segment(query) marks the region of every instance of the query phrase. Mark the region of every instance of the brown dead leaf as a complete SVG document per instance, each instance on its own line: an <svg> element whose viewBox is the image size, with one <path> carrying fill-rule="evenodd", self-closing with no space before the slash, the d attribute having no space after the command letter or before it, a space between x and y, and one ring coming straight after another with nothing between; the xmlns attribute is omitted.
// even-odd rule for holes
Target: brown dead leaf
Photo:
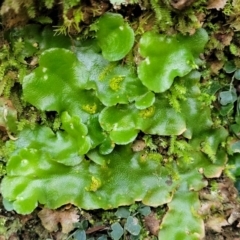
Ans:
<svg viewBox="0 0 240 240"><path fill-rule="evenodd" d="M182 10L191 5L195 0L172 0L171 3L172 7L178 10Z"/></svg>
<svg viewBox="0 0 240 240"><path fill-rule="evenodd" d="M79 216L77 210L73 208L68 210L62 210L64 211L58 210L53 210L45 208L38 213L38 216L41 220L42 224L47 230L51 232L59 230L58 229L58 224L60 223L62 228L62 232L64 233L68 233L74 229L74 223L78 222L79 218Z"/></svg>
<svg viewBox="0 0 240 240"><path fill-rule="evenodd" d="M205 201L207 202L201 202L201 206L199 210L198 209L198 214L203 215L201 216L205 215L209 215L212 205L211 206L210 201Z"/></svg>
<svg viewBox="0 0 240 240"><path fill-rule="evenodd" d="M157 219L157 217L156 213L152 212L152 213L146 216L145 215L144 221L145 219L144 223L146 227L149 231L149 232L155 236L158 236L159 228L160 224L160 220Z"/></svg>
<svg viewBox="0 0 240 240"><path fill-rule="evenodd" d="M9 8L9 6L6 7L6 9L4 5L3 7L2 5L0 14L2 15L2 25L3 25L5 29L10 29L14 27L22 26L26 25L29 19L26 8L21 8L17 14L14 10L14 9Z"/></svg>
<svg viewBox="0 0 240 240"><path fill-rule="evenodd" d="M20 216L20 220L21 224L25 225L29 220L33 219L33 215L29 214L30 215L24 215Z"/></svg>
<svg viewBox="0 0 240 240"><path fill-rule="evenodd" d="M204 216L211 215L212 208L213 209L215 209L220 211L222 210L222 206L221 202L220 202L216 200L217 201L203 201L201 202L201 206L199 210L198 211L199 214Z"/></svg>
<svg viewBox="0 0 240 240"><path fill-rule="evenodd" d="M207 9L214 9L218 10L223 9L227 1L228 0L209 0L208 3Z"/></svg>
<svg viewBox="0 0 240 240"><path fill-rule="evenodd" d="M216 38L225 46L229 46L230 45L233 38L234 32L232 31L230 32L227 33L227 32L221 34L217 34Z"/></svg>
<svg viewBox="0 0 240 240"><path fill-rule="evenodd" d="M221 70L224 64L224 62L222 61L214 61L210 63L210 68L212 73L218 75L219 74L219 70Z"/></svg>
<svg viewBox="0 0 240 240"><path fill-rule="evenodd" d="M42 209L38 214L38 216L41 220L42 224L47 230L51 232L56 231L58 230L58 226L59 220L55 211L48 209Z"/></svg>
<svg viewBox="0 0 240 240"><path fill-rule="evenodd" d="M240 219L240 210L238 209L233 209L231 214L229 218L228 217L228 221L231 225L232 224L237 220Z"/></svg>
<svg viewBox="0 0 240 240"><path fill-rule="evenodd" d="M100 231L107 229L108 229L106 226L102 225L100 226L96 226L89 228L86 232L86 234L89 234Z"/></svg>
<svg viewBox="0 0 240 240"><path fill-rule="evenodd" d="M196 16L198 20L201 25L202 26L205 20L206 16L206 14L202 12L198 13L196 13Z"/></svg>
<svg viewBox="0 0 240 240"><path fill-rule="evenodd" d="M234 182L229 179L224 179L222 182L218 183L218 188L221 193L222 198L222 202L232 202L232 203L236 202L237 196L238 196L238 192L233 183Z"/></svg>
<svg viewBox="0 0 240 240"><path fill-rule="evenodd" d="M209 228L214 231L220 233L222 231L222 227L225 226L229 225L229 224L225 218L220 216L221 217L217 217L213 216L208 219L206 223L206 227Z"/></svg>
<svg viewBox="0 0 240 240"><path fill-rule="evenodd" d="M19 240L20 239L19 236L18 237L16 233L12 235L11 235L8 240Z"/></svg>

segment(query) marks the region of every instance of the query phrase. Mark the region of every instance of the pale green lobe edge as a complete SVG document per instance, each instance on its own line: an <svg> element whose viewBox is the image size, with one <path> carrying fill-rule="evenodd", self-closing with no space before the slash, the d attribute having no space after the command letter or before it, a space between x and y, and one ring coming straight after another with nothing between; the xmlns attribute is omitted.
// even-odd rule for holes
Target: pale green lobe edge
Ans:
<svg viewBox="0 0 240 240"><path fill-rule="evenodd" d="M87 155L91 161L83 159L80 163L73 165L58 162L53 159L54 153L51 146L47 149L41 142L49 138L52 133L46 129L46 126L31 132L22 133L22 138L16 142L16 150L9 159L7 167L7 175L2 182L1 189L4 198L13 204L14 209L21 214L25 214L29 213L37 206L38 202L45 205L50 208L56 208L68 203L72 203L79 207L86 209L93 209L102 208L107 209L134 203L136 201L142 201L145 205L156 206L171 202L177 189L186 195L192 190L198 191L208 184L203 179L202 172L209 177L214 177L221 172L226 162L225 153L220 147L218 150L217 161L213 164L203 153L195 151L189 153L193 160L187 164L178 159L166 167L163 166L160 159L157 160L153 158L144 151L135 153L131 149L131 145L117 146L113 152L107 155L100 155L97 150L93 150ZM33 145L29 139L30 133L42 141ZM59 148L59 154L63 153ZM217 130L214 135L218 136ZM196 210L194 204L192 208ZM171 184L167 183L171 180Z"/></svg>
<svg viewBox="0 0 240 240"><path fill-rule="evenodd" d="M149 107L153 105L155 101L155 94L152 92L150 91L148 92L137 98L136 97L135 104L136 108L140 109L144 109Z"/></svg>
<svg viewBox="0 0 240 240"><path fill-rule="evenodd" d="M168 136L173 135L180 135L186 130L186 126L184 118L178 113L173 109L171 108L165 99L161 99L156 101L153 105L148 108L144 109L136 109L134 104L126 105L119 105L115 107L107 107L100 113L99 117L99 121L102 128L106 131L110 133L110 137L115 143L120 144L124 144L132 142L136 138L137 134L140 130L148 134L155 134Z"/></svg>
<svg viewBox="0 0 240 240"><path fill-rule="evenodd" d="M203 219L199 215L197 212L200 207L200 203L197 192L187 192L177 191L174 195L173 199L168 205L168 211L164 217L161 226L158 236L159 239L176 239L193 240L197 240L201 239L205 236L204 225Z"/></svg>
<svg viewBox="0 0 240 240"><path fill-rule="evenodd" d="M44 51L40 57L39 61L40 67L36 69L30 74L25 77L23 81L23 87L24 99L35 106L39 109L45 111L57 111L59 114L64 111L67 111L71 114L80 115L85 123L91 114L85 110L86 106L92 106L96 105L96 114L102 107L100 102L93 91L84 89L87 83L89 75L84 65L80 62L78 60L74 53L65 49L54 48Z"/></svg>
<svg viewBox="0 0 240 240"><path fill-rule="evenodd" d="M110 13L106 13L100 17L98 24L97 38L99 46L102 50L103 57L110 61L116 61L120 60L125 57L132 47L134 43L134 32L132 28L125 22L123 18L120 14Z"/></svg>
<svg viewBox="0 0 240 240"><path fill-rule="evenodd" d="M165 182L169 174L166 169L161 169L161 165L156 161L143 161L140 153L132 153L129 145L127 146L117 147L117 150L107 156L107 160L105 165L94 164L90 161L83 160L80 164L73 167L64 165L57 162L52 161L48 154L40 153L36 149L34 157L29 155L32 150L30 149L21 150L18 156L27 160L27 172L23 171L25 168L26 161L19 165L19 159L12 157L9 161L7 170L9 175L4 178L1 187L2 193L7 200L13 202L14 209L18 212L24 214L30 213L36 206L38 202L45 205L50 208L56 208L67 203L71 203L86 209L93 209L100 208L107 209L123 205L127 205L132 203L137 200L147 203L153 203L159 205L163 204L170 200L171 198L168 192L173 190L176 186L167 187ZM152 173L154 172L161 172L161 180ZM100 158L95 155L89 155L90 158ZM16 163L18 166L16 170Z"/></svg>

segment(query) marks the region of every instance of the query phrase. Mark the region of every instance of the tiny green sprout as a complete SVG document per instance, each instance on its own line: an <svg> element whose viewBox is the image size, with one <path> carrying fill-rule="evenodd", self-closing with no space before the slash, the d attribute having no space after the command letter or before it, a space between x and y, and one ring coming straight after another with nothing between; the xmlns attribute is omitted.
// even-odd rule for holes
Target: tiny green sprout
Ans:
<svg viewBox="0 0 240 240"><path fill-rule="evenodd" d="M7 218L3 216L1 216L0 219L0 233L2 236L6 236L7 231L8 229L5 225L7 221Z"/></svg>
<svg viewBox="0 0 240 240"><path fill-rule="evenodd" d="M199 67L196 63L188 60L187 63L192 69L198 69Z"/></svg>
<svg viewBox="0 0 240 240"><path fill-rule="evenodd" d="M53 130L55 131L59 130L61 125L61 121L59 117L57 117L54 119L53 126Z"/></svg>
<svg viewBox="0 0 240 240"><path fill-rule="evenodd" d="M1 227L4 226L7 220L6 218L2 217L0 218L1 220L0 221L0 225Z"/></svg>
<svg viewBox="0 0 240 240"><path fill-rule="evenodd" d="M211 192L218 192L219 189L218 184L215 180L212 180L210 183L211 188Z"/></svg>
<svg viewBox="0 0 240 240"><path fill-rule="evenodd" d="M234 172L236 169L236 165L232 164L226 164L226 168L224 170L224 174L230 179L234 181L236 181L236 177L234 173Z"/></svg>
<svg viewBox="0 0 240 240"><path fill-rule="evenodd" d="M157 145L154 143L151 135L145 135L143 138L143 139L145 142L146 146L150 148L150 150L156 150L157 149Z"/></svg>
<svg viewBox="0 0 240 240"><path fill-rule="evenodd" d="M210 159L214 162L216 161L216 157L215 153L212 148L208 143L204 142L203 144L202 142L202 151L207 154Z"/></svg>
<svg viewBox="0 0 240 240"><path fill-rule="evenodd" d="M0 163L0 176L4 176L6 173L6 168L3 163Z"/></svg>
<svg viewBox="0 0 240 240"><path fill-rule="evenodd" d="M135 213L137 211L138 207L139 207L137 203L134 204L133 204L129 207L129 211L132 213Z"/></svg>
<svg viewBox="0 0 240 240"><path fill-rule="evenodd" d="M162 160L162 156L158 153L151 152L147 154L147 162L149 160L156 161L160 162Z"/></svg>

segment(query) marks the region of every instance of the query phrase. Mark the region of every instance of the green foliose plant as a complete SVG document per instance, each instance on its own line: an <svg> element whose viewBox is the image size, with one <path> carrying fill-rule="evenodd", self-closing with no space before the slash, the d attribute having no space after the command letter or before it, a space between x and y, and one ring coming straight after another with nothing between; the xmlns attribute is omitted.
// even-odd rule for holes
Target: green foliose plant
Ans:
<svg viewBox="0 0 240 240"><path fill-rule="evenodd" d="M74 40L74 47L69 46L67 38L60 41L68 43L61 45L52 43L48 48L43 48L36 68L29 74L25 76L22 83L24 100L41 111L54 112L58 114L61 123L58 130L39 124L33 129L26 127L17 134L17 140L11 140L6 144L14 150L8 155L7 174L1 183L1 192L6 202L19 213L27 214L33 211L39 203L54 209L69 203L85 209L110 209L140 201L147 205L155 207L168 203L168 210L161 223L158 239L196 239L201 239L204 235L203 221L198 212L200 204L197 192L207 185L205 178L219 177L227 161L227 155L223 145L228 134L223 127L215 128L211 118L210 110L201 100L201 91L199 87L200 73L196 70L201 62L199 56L208 40L205 30L199 28L193 36L174 35L170 37L152 32L147 32L142 35L138 47L138 56L141 60L137 67L125 64L122 60L132 51L134 43L134 32L120 14L106 13L98 20L96 38L83 41ZM132 146L140 132L150 135L157 135L169 139L165 153L143 149L134 152ZM35 41L41 46L45 34ZM169 100L177 102L177 109ZM1 124L7 125L5 116ZM182 89L179 92L172 89ZM12 127L9 121L9 131Z"/></svg>

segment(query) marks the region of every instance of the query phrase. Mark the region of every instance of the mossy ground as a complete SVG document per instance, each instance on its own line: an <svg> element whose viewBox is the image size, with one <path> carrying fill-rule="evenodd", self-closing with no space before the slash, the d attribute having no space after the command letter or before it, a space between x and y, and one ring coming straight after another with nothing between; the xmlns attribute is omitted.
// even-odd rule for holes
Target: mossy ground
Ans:
<svg viewBox="0 0 240 240"><path fill-rule="evenodd" d="M59 25L55 29L57 34L66 34L73 37L77 35L81 38L91 35L91 28L94 29L95 25L91 25L97 17L108 11L118 12L131 21L136 37L149 29L157 29L162 33L170 35L177 32L185 34L193 34L200 25L208 32L210 38L202 57L206 62L206 66L200 68L203 75L201 86L206 89L212 85L212 96L218 96L219 92L226 90L232 85L237 91L237 97L239 93L239 84L237 80L232 81L232 73L223 68L227 62L232 61L236 67L240 68L239 22L240 14L240 1L217 1L189 1L193 3L189 7L186 1L172 2L142 1L138 4L129 5L120 7L112 4L108 1L71 1L66 5L58 4L52 5L54 1L46 1L41 5L29 0L22 4L22 1L16 1L14 6L8 5L11 1L6 1L2 8L1 15L2 25L0 39L1 53L7 52L10 44L15 44L15 52L10 52L11 57L1 59L2 64L11 59L10 67L4 70L5 78L0 83L0 95L13 101L17 107L18 114L21 118L21 124L33 124L41 119L46 119L45 124L57 129L58 122L53 113L43 114L28 106L22 106L17 95L21 90L17 75L36 67L33 56L23 59L17 55L18 49L18 43L10 43L8 38L5 38L7 32L30 23L39 23L43 25ZM89 238L96 239L110 235L112 223L119 221L122 226L127 222L125 218L118 219L115 214L117 209L110 211L82 211L70 205L60 208L58 212L64 212L66 217L70 217L70 222L74 220L70 213L75 209L79 219L75 229L67 233L62 233L63 225L55 218L56 224L54 231L50 232L44 228L38 215L42 209L41 205L31 214L23 216L17 214L13 211L6 211L1 204L0 209L0 240L37 239L43 240L50 239L72 239L70 235L80 230L84 230ZM205 220L206 240L240 239L240 228L239 223L240 207L238 193L226 169L219 179L210 180L208 186L199 192L202 205L201 210ZM142 229L140 239L156 239L156 226L158 226L167 210L166 206L151 209L152 214L148 218L138 213L140 205L136 204L125 208L137 218ZM230 103L229 109L223 109L218 100L207 96L203 101L212 101L212 114L216 124L219 122L227 129L236 122L237 102ZM1 145L11 136L7 135L5 129L1 127ZM28 68L23 68L16 65L24 59ZM132 235L126 233L122 239L134 239ZM0 158L3 166L2 175L4 174L5 159ZM23 4L19 11L15 12L17 6ZM133 61L129 55L124 61ZM236 132L230 132L235 138ZM133 59L137 63L141 59ZM8 12L6 6L10 7Z"/></svg>

